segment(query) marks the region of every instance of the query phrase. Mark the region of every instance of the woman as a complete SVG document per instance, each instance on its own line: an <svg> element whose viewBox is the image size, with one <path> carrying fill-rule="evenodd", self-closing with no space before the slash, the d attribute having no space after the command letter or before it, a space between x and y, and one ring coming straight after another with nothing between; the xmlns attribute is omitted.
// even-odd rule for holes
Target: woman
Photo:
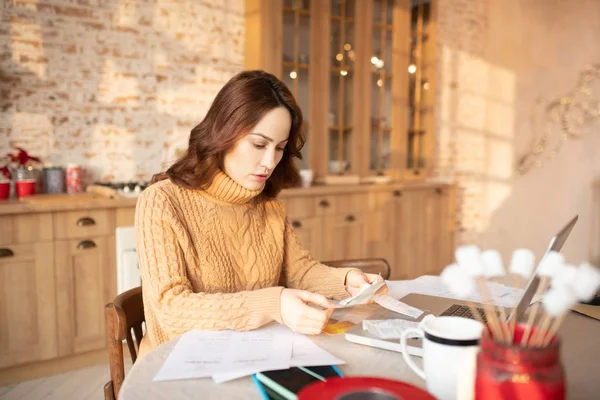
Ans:
<svg viewBox="0 0 600 400"><path fill-rule="evenodd" d="M284 206L275 198L282 188L295 186L300 180L293 158L300 158L303 141L301 134L302 114L288 88L273 75L260 71L247 71L234 76L218 93L203 121L191 131L187 153L164 173L154 177L155 182L142 193L137 203L135 223L147 332L140 349L141 354L170 339L191 329L220 330L252 330L275 320L302 334L320 334L334 307L327 298L341 299L357 292L361 285L381 277L354 269L337 269L320 264L300 245L285 215Z"/></svg>

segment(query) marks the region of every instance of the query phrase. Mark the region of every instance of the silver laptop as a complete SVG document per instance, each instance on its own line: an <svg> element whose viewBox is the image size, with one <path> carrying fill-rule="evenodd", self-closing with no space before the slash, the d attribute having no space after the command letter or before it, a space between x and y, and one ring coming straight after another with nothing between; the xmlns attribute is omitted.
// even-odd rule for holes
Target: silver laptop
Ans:
<svg viewBox="0 0 600 400"><path fill-rule="evenodd" d="M448 298L414 293L406 295L400 301L424 311L423 315L414 321L420 321L427 315L432 314L438 316L459 316L469 318L474 318L467 304L475 304L483 319L483 304L469 302ZM348 341L394 351L400 352L400 344L398 339L382 339L362 329L362 324L357 324L345 333L345 337ZM518 322L524 316L539 286L539 278L533 273L524 292L516 307L512 308L505 308L508 319L515 318ZM576 214L551 240L544 256L551 251L560 251L578 219ZM370 320L385 319L401 319L414 320L410 318L375 305L365 306L366 307L373 307L373 313L369 316ZM409 339L407 349L410 354L422 357L422 346L421 339Z"/></svg>

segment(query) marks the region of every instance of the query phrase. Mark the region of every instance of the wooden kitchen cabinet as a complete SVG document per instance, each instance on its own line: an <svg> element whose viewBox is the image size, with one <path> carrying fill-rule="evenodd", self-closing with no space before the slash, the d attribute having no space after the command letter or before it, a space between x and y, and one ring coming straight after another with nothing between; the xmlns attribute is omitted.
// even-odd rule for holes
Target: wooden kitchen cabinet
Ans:
<svg viewBox="0 0 600 400"><path fill-rule="evenodd" d="M57 317L55 277L53 259L54 250L52 242L37 242L25 244L10 244L0 245L0 368L36 361L51 359L58 356L57 337L56 333L57 323Z"/></svg>
<svg viewBox="0 0 600 400"><path fill-rule="evenodd" d="M431 175L434 155L434 126L436 46L436 0L245 0L246 39L245 44L245 69L262 69L279 77L290 89L302 110L304 119L303 132L307 140L299 167L313 169L318 182L331 175L357 175L362 178L385 175L398 180L421 180Z"/></svg>
<svg viewBox="0 0 600 400"><path fill-rule="evenodd" d="M395 190L392 202L394 222L397 226L393 234L393 246L395 250L394 260L398 267L392 269L392 279L412 279L425 274L436 275L453 260L453 223L450 210L452 206L451 199L453 189L437 187L417 190Z"/></svg>
<svg viewBox="0 0 600 400"><path fill-rule="evenodd" d="M317 217L312 217L308 218L293 218L289 220L294 230L296 236L301 245L306 249L309 249L314 259L323 260L326 254L324 251L325 249L323 245L323 226L322 219Z"/></svg>
<svg viewBox="0 0 600 400"><path fill-rule="evenodd" d="M71 203L58 203L22 206L18 201L0 204L0 385L43 376L39 371L62 372L88 365L106 362L104 306L113 300L117 290L116 273L115 228L134 224L135 198ZM391 267L391 279L411 279L423 274L436 274L452 260L454 237L454 206L455 188L453 184L426 182L398 183L373 185L317 186L307 189L296 188L284 190L279 197L286 207L286 213L300 243L319 261L369 257L386 259Z"/></svg>
<svg viewBox="0 0 600 400"><path fill-rule="evenodd" d="M116 295L115 246L114 235L66 240L59 240L55 242L55 256L57 299L57 306L60 311L58 315L58 341L59 355L63 356L76 354L104 348L106 343L105 334L105 326L104 305L112 301Z"/></svg>
<svg viewBox="0 0 600 400"><path fill-rule="evenodd" d="M323 221L323 256L322 260L338 260L363 258L366 254L366 242L367 236L365 218L363 213L347 213L325 217Z"/></svg>

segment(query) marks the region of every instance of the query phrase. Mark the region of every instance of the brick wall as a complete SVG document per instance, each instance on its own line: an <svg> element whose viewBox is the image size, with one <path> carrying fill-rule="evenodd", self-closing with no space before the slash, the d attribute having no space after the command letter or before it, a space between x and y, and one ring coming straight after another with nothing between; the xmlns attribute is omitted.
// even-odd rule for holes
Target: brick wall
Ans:
<svg viewBox="0 0 600 400"><path fill-rule="evenodd" d="M0 91L0 156L10 151L9 142L23 147L44 160L56 164L79 163L87 170L87 180L116 180L147 179L166 162L172 160L177 147L185 147L189 131L204 115L217 92L230 77L243 68L244 25L242 0L163 0L119 1L115 0L3 0L0 21Z"/></svg>
<svg viewBox="0 0 600 400"><path fill-rule="evenodd" d="M560 0L439 0L438 31L437 155L435 173L440 176L455 178L459 183L458 243L478 243L483 247L498 248L506 258L515 247L529 247L540 256L552 236L573 214L578 213L580 218L564 249L567 259L574 263L586 259L600 259L600 244L591 241L593 215L600 212L593 209L592 182L600 177L600 135L597 130L579 140L567 140L555 159L521 176L515 172L517 160L532 148L534 139L539 132L531 122L543 120L538 108L573 91L581 70L591 63L600 63L600 2L593 0L564 1ZM596 102L600 97L600 84L595 86Z"/></svg>

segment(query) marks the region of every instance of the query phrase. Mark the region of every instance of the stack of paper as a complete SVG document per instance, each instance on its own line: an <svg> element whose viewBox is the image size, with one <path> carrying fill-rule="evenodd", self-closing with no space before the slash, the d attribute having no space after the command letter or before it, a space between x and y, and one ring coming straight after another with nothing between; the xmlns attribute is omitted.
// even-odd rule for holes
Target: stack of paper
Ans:
<svg viewBox="0 0 600 400"><path fill-rule="evenodd" d="M401 298L410 293L415 293L450 298L456 298L447 285L442 281L441 277L436 276L425 275L413 280L397 281L388 281L388 294L396 298ZM523 293L523 289L513 288L499 283L487 281L491 297L490 299L483 299L478 291L473 292L466 300L478 302L486 302L500 306L509 307L513 306L519 300Z"/></svg>
<svg viewBox="0 0 600 400"><path fill-rule="evenodd" d="M211 377L217 382L222 382L253 374L262 371L284 369L295 366L311 366L344 364L343 360L339 359L315 344L308 337L293 332L287 327L280 325L271 325L260 329L247 332L225 331L203 331L195 330L185 333L180 339L155 377L155 381L173 380Z"/></svg>

